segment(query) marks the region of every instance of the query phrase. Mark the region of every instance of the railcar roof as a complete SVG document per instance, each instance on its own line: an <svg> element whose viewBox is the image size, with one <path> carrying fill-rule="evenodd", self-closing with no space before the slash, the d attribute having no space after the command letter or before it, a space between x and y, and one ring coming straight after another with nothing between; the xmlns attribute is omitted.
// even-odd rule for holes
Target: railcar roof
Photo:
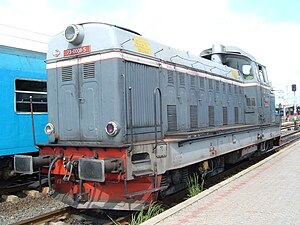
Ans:
<svg viewBox="0 0 300 225"><path fill-rule="evenodd" d="M31 57L35 55L38 55L39 58L42 54L45 58L46 57L46 53L44 52L35 51L31 50L25 49L14 47L4 45L0 45L0 47L1 53L16 54L21 54L25 56L31 56Z"/></svg>
<svg viewBox="0 0 300 225"><path fill-rule="evenodd" d="M220 76L242 81L243 79L236 70L220 63L215 62L207 58L191 54L187 51L183 51L160 43L141 36L140 34L129 29L106 23L94 22L76 24L83 26L84 38L80 44L72 44L67 41L64 36L64 32L61 32L50 40L48 48L47 63L69 59L76 57L78 57L78 54L65 55L65 52L78 49L82 47L88 47L89 51L79 55L84 56L101 53L107 51L116 51L127 52L137 54L155 61L158 66L160 61L166 62L170 66L177 66L210 73L213 73ZM245 56L255 61L254 57L239 48L232 46L226 46L226 52L223 53L232 54ZM209 49L203 51L203 55L211 54L211 50ZM58 52L58 55L53 54Z"/></svg>

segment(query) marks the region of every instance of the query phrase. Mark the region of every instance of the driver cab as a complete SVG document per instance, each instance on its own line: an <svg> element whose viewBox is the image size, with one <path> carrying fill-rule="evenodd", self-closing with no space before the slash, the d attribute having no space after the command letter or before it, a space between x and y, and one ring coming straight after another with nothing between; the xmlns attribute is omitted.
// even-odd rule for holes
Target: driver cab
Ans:
<svg viewBox="0 0 300 225"><path fill-rule="evenodd" d="M241 74L245 82L254 81L259 82L264 84L268 84L269 82L267 77L266 68L262 65L259 64L254 61L253 61L246 57L242 56L230 55L228 55L224 57L224 64L230 67L237 69Z"/></svg>

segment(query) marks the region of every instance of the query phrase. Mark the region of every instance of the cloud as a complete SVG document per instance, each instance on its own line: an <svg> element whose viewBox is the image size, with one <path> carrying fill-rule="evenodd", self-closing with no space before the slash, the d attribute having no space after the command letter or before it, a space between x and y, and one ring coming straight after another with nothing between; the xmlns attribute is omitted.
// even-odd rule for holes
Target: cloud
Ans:
<svg viewBox="0 0 300 225"><path fill-rule="evenodd" d="M29 0L25 1L13 0L1 0L1 10L0 19L1 23L47 34L54 35L63 30L69 24L74 23L95 21L111 23L132 29L155 41L199 55L201 51L217 43L237 46L253 55L261 63L267 66L269 77L275 88L286 91L286 86L296 83L300 73L298 62L298 54L300 50L299 37L300 24L273 22L267 18L256 16L254 10L248 12L244 10L242 14L237 10L233 11L230 7L230 0L207 1L203 0L163 0L156 0L98 1L92 0L88 1L78 0L61 1L57 0ZM0 25L0 43L3 44L8 43L24 47L26 43L33 48L42 49L41 44L45 50L47 45L41 43L37 43L27 40L14 38L10 36L1 35L3 33L30 39L36 38L44 42L48 42L48 37L30 33L19 30L17 31Z"/></svg>
<svg viewBox="0 0 300 225"><path fill-rule="evenodd" d="M177 1L164 0L166 1L153 0L151 1L145 1L143 6L131 21L132 28L150 38L173 47L187 50L198 55L201 51L212 46L213 44L218 43L226 45L233 45L241 48L255 57L259 63L267 66L269 78L275 88L286 91L286 87L296 82L299 75L298 52L300 51L299 38L300 24L284 23L273 23L265 18L254 16L253 12L239 14L228 9L228 0L212 1L195 0Z"/></svg>

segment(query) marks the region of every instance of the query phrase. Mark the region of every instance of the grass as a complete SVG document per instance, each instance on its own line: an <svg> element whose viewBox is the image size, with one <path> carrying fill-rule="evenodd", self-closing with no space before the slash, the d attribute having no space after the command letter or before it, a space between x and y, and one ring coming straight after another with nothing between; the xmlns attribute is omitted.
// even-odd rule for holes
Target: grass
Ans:
<svg viewBox="0 0 300 225"><path fill-rule="evenodd" d="M205 179L201 178L201 183L199 183L199 176L196 174L191 175L188 179L187 184L188 186L187 191L188 189L188 194L187 194L189 198L194 196L198 194L203 191L204 187L204 180Z"/></svg>
<svg viewBox="0 0 300 225"><path fill-rule="evenodd" d="M131 220L130 225L136 225L140 224L157 215L163 212L164 210L160 204L156 203L155 203L151 205L146 209L148 210L143 210L132 215L132 219Z"/></svg>
<svg viewBox="0 0 300 225"><path fill-rule="evenodd" d="M135 213L132 215L130 225L138 225L161 213L164 211L163 207L158 203L153 203L155 204L151 204L148 208ZM198 174L195 173L189 177L187 182L188 186L188 194L187 194L189 198L194 196L198 194L204 190L204 178L201 178L201 182L199 184L199 178ZM114 223L115 225L119 225L119 223L118 222L114 222L113 219L111 219Z"/></svg>

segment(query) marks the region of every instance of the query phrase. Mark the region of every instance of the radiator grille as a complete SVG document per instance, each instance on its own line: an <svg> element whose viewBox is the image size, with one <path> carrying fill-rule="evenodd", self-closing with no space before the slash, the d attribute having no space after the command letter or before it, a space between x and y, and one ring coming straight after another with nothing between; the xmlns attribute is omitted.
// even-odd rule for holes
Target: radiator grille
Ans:
<svg viewBox="0 0 300 225"><path fill-rule="evenodd" d="M196 82L195 81L195 77L193 76L191 76L191 86L194 87Z"/></svg>
<svg viewBox="0 0 300 225"><path fill-rule="evenodd" d="M180 73L179 75L180 85L185 85L184 74Z"/></svg>
<svg viewBox="0 0 300 225"><path fill-rule="evenodd" d="M216 91L219 92L220 90L220 82L218 81L217 80L215 84L216 86Z"/></svg>
<svg viewBox="0 0 300 225"><path fill-rule="evenodd" d="M168 124L168 130L171 131L176 131L177 129L177 120L176 105L168 105L167 108Z"/></svg>
<svg viewBox="0 0 300 225"><path fill-rule="evenodd" d="M246 104L247 106L251 106L251 99L250 98L246 98Z"/></svg>
<svg viewBox="0 0 300 225"><path fill-rule="evenodd" d="M223 125L228 125L228 114L227 107L223 107Z"/></svg>
<svg viewBox="0 0 300 225"><path fill-rule="evenodd" d="M213 88L213 82L210 78L208 81L209 85L209 89L212 90Z"/></svg>
<svg viewBox="0 0 300 225"><path fill-rule="evenodd" d="M190 108L190 124L192 129L195 128L199 127L198 126L198 118L197 109L197 105L191 105Z"/></svg>
<svg viewBox="0 0 300 225"><path fill-rule="evenodd" d="M235 124L238 124L239 122L239 112L238 107L234 107L234 112Z"/></svg>
<svg viewBox="0 0 300 225"><path fill-rule="evenodd" d="M204 89L204 78L202 77L200 77L200 88Z"/></svg>
<svg viewBox="0 0 300 225"><path fill-rule="evenodd" d="M223 93L226 93L226 83L223 83Z"/></svg>
<svg viewBox="0 0 300 225"><path fill-rule="evenodd" d="M83 65L83 69L84 79L88 79L95 78L95 63L88 63L90 64L85 64Z"/></svg>
<svg viewBox="0 0 300 225"><path fill-rule="evenodd" d="M209 126L214 126L215 121L214 120L214 106L208 106L208 115L209 119L208 117L209 121Z"/></svg>
<svg viewBox="0 0 300 225"><path fill-rule="evenodd" d="M168 83L170 84L174 84L174 80L173 71L168 71Z"/></svg>
<svg viewBox="0 0 300 225"><path fill-rule="evenodd" d="M72 66L67 66L69 67L63 67L61 72L62 76L62 81L64 82L68 81L72 81Z"/></svg>

